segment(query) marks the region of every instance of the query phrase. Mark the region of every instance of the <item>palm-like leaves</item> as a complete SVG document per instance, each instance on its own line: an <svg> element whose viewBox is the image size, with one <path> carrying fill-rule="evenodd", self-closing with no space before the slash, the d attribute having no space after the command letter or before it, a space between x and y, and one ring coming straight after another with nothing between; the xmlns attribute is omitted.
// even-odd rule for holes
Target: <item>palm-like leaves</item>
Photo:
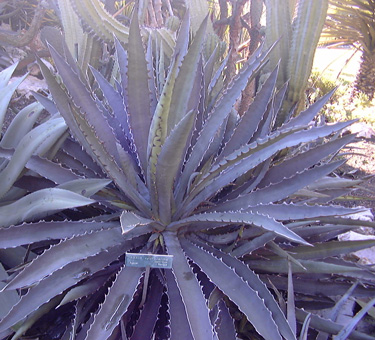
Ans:
<svg viewBox="0 0 375 340"><path fill-rule="evenodd" d="M375 59L374 55L375 47L375 2L372 0L349 0L341 1L331 0L331 7L327 18L326 25L322 35L322 43L333 45L351 45L359 49L362 53L362 61L360 69L357 75L355 87L357 91L362 92L368 96L370 100L373 98L375 90L374 81L375 83L375 71L373 67Z"/></svg>
<svg viewBox="0 0 375 340"><path fill-rule="evenodd" d="M267 52L257 51L226 89L220 88L223 66L213 73L212 60L204 61L201 51L206 22L201 25L193 40L189 43L189 17L182 23L170 63L166 67L162 47L150 43L145 53L136 17L131 24L127 50L117 41L116 46L120 70L115 89L97 71L92 70L98 87L89 90L76 72L71 56L58 54L51 46L51 53L64 86L59 83L41 61L40 65L54 100L47 105L60 113L69 128L72 137L61 138L47 159L37 153L22 163L22 167L33 171L33 181L22 180L29 172L19 172L17 184L30 194L13 202L19 208L0 231L0 248L10 248L28 244L42 247L43 252L24 268L14 268L16 276L7 283L6 289L23 289L25 293L0 324L0 333L21 321L24 329L53 307L70 309L72 317L65 320L66 329L62 339L152 338L169 339L227 339L236 337L232 316L242 313L260 335L267 339L295 339L296 335L266 285L271 282L282 290L288 275L288 263L298 279L310 283L331 273L373 282L373 274L340 259L339 254L369 246L368 242L343 244L329 243L331 252L313 251L310 244L323 242L350 228L351 220L340 217L358 210L338 207L312 205L311 197L335 198L335 190L307 188L337 168L343 162L332 160L340 148L354 140L353 136L340 137L340 133L350 122L318 127L309 124L324 104L322 100L275 130L274 121L282 105L284 91L274 92L278 69L274 70L245 114L239 119L234 108L241 92L266 62ZM174 256L172 271L125 267L125 252L164 253ZM35 194L47 198L37 215L27 215L27 224L22 214ZM0 149L2 157L12 159L17 151ZM68 205L55 205L55 200L62 197ZM298 284L294 287L304 294L310 293ZM34 182L44 186L35 189Z"/></svg>

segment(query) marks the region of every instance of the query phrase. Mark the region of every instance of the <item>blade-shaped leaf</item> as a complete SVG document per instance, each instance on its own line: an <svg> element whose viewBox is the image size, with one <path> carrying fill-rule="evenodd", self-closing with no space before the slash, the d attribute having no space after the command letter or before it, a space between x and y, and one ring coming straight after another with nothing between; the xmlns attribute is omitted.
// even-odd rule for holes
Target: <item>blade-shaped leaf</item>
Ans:
<svg viewBox="0 0 375 340"><path fill-rule="evenodd" d="M312 314L311 316L310 327L318 330L323 331L329 334L338 334L343 328L343 326L330 320L325 319L318 316L319 315ZM350 338L358 340L373 340L374 338L373 336L369 335L356 331L351 331ZM296 309L297 320L303 323L309 313L301 309Z"/></svg>
<svg viewBox="0 0 375 340"><path fill-rule="evenodd" d="M26 134L30 131L37 120L43 108L39 103L35 102L28 105L21 110L14 118L10 124L0 142L0 146L4 148L16 148L18 144Z"/></svg>
<svg viewBox="0 0 375 340"><path fill-rule="evenodd" d="M112 130L104 116L95 103L95 102L87 88L81 81L77 74L70 67L60 55L51 47L50 52L56 65L58 72L62 79L75 105L79 108L81 117L84 119L94 132L99 141L102 143L105 150L117 160L117 155L116 142Z"/></svg>
<svg viewBox="0 0 375 340"><path fill-rule="evenodd" d="M296 156L269 169L269 170L262 181L259 185L260 188L267 186L272 183L276 183L280 181L284 178L287 178L316 164L321 160L336 152L349 143L353 142L356 137L352 135L348 135L341 138L338 138L318 146L300 154Z"/></svg>
<svg viewBox="0 0 375 340"><path fill-rule="evenodd" d="M107 339L112 333L115 328L118 324L122 316L126 311L130 303L135 292L143 271L141 268L129 267L123 267L117 276L115 281L111 287L99 311L95 316L93 323L87 334L86 339L99 340Z"/></svg>
<svg viewBox="0 0 375 340"><path fill-rule="evenodd" d="M37 149L45 140L51 136L57 138L63 134L67 128L62 118L58 118L56 119L50 120L37 127L24 136L18 145L12 157L6 167L0 172L0 197L4 196L5 194L11 187L23 169L28 160Z"/></svg>
<svg viewBox="0 0 375 340"><path fill-rule="evenodd" d="M278 220L291 220L302 219L315 218L321 216L339 216L353 214L364 210L360 208L347 208L340 206L335 206L331 205L329 206L309 205L305 204L297 205L292 203L290 204L284 203L282 204L260 204L253 207L249 207L245 210L249 212L253 212L265 215L266 214Z"/></svg>
<svg viewBox="0 0 375 340"><path fill-rule="evenodd" d="M168 254L173 255L173 263L172 272L176 280L179 291L184 305L192 334L195 339L213 339L213 328L210 322L208 310L205 299L200 286L196 277L189 265L182 249L176 233L168 232L164 232L163 235Z"/></svg>
<svg viewBox="0 0 375 340"><path fill-rule="evenodd" d="M139 226L148 226L152 223L154 223L154 221L150 219L144 218L130 211L123 211L120 217L121 228L122 230L122 234L126 234L128 233L135 228Z"/></svg>
<svg viewBox="0 0 375 340"><path fill-rule="evenodd" d="M265 215L237 212L213 212L209 213L197 214L171 223L167 228L170 230L177 230L187 225L193 224L196 225L202 225L200 229L205 229L209 228L210 222L214 227L223 224L239 224L254 225L273 232L281 236L302 244L308 244L308 243L281 223Z"/></svg>
<svg viewBox="0 0 375 340"><path fill-rule="evenodd" d="M210 114L200 133L196 143L186 164L179 184L176 191L181 194L177 195L178 201L180 201L187 187L191 174L195 172L203 158L207 150L212 142L212 138L222 125L226 119L233 106L250 79L259 69L264 62L267 53L262 54L260 48L250 59L246 65L241 70L227 90L216 103L215 107Z"/></svg>
<svg viewBox="0 0 375 340"><path fill-rule="evenodd" d="M198 67L199 63L201 50L202 50L203 42L206 32L208 17L206 17L201 24L193 40L185 57L184 58L174 86L172 100L171 99L170 110L171 113L168 117L168 130L171 131L183 118L187 112L189 100L192 93L195 77L196 79L196 73L200 71Z"/></svg>
<svg viewBox="0 0 375 340"><path fill-rule="evenodd" d="M233 269L237 275L243 279L248 285L259 297L272 314L272 317L278 328L282 336L286 339L294 339L295 337L283 313L270 292L265 285L260 279L247 265L233 257L201 242L197 242L197 238L195 236L192 241L201 247L211 253L229 267Z"/></svg>
<svg viewBox="0 0 375 340"><path fill-rule="evenodd" d="M12 203L0 207L0 227L8 226L31 220L38 217L38 218L43 217L60 210L79 207L94 203L95 201L67 190L56 188L51 188L49 189L43 189L30 194ZM9 210L14 213L9 214Z"/></svg>
<svg viewBox="0 0 375 340"><path fill-rule="evenodd" d="M195 115L192 111L183 117L183 118L172 131L162 147L156 166L156 189L158 194L159 204L159 213L161 220L165 223L169 223L173 204L173 187L184 159L184 157L188 147L188 141L191 136Z"/></svg>
<svg viewBox="0 0 375 340"><path fill-rule="evenodd" d="M189 241L181 240L181 243L185 252L204 272L218 287L222 291L232 300L247 317L260 335L269 340L282 339L278 329L272 317L271 313L266 307L263 301L255 291L251 289L243 279L235 273L233 269L227 266L221 261L208 252L199 247L195 247Z"/></svg>
<svg viewBox="0 0 375 340"><path fill-rule="evenodd" d="M316 167L305 171L283 181L260 190L254 191L222 204L213 210L222 211L236 209L245 209L250 206L254 206L258 204L265 204L281 200L291 195L300 189L328 174L344 163L343 161L338 161L333 163Z"/></svg>
<svg viewBox="0 0 375 340"><path fill-rule="evenodd" d="M49 222L41 221L43 222L31 223L24 223L20 225L0 229L0 248L12 248L45 240L64 239L94 231L119 227L119 222L95 222L73 221L55 221Z"/></svg>
<svg viewBox="0 0 375 340"><path fill-rule="evenodd" d="M178 340L183 338L187 340L193 340L193 335L192 337L189 321L186 313L186 309L179 290L175 277L171 271L166 271L165 276L166 274L167 293L168 291L169 302L170 318L171 340Z"/></svg>
<svg viewBox="0 0 375 340"><path fill-rule="evenodd" d="M43 279L43 278L68 264L97 254L104 250L117 245L123 241L119 228L115 228L113 229L105 230L79 236L63 241L47 250L41 255L34 260L7 285L6 289L15 289L28 286ZM52 257L55 261L50 261Z"/></svg>
<svg viewBox="0 0 375 340"><path fill-rule="evenodd" d="M150 279L154 279L151 282L150 288L147 294L147 299L144 305L142 310L141 315L136 325L133 333L130 340L136 340L151 339L153 334L154 329L161 303L161 300L163 292L163 286L157 277L154 276ZM146 290L146 287L142 288Z"/></svg>
<svg viewBox="0 0 375 340"><path fill-rule="evenodd" d="M128 71L128 82L130 86L127 87L127 91L129 119L129 125L131 129L139 158L144 173L146 173L147 165L147 151L149 132L151 122L150 103L150 91L148 87L148 78L147 63L145 58L145 54L137 16L135 13L132 17L129 34L128 51L128 60L129 64Z"/></svg>
<svg viewBox="0 0 375 340"><path fill-rule="evenodd" d="M227 156L234 151L250 141L257 129L265 112L274 92L276 82L278 73L278 68L276 68L270 75L267 80L262 86L248 110L241 118L230 139L223 149L216 162L220 161L223 157Z"/></svg>
<svg viewBox="0 0 375 340"><path fill-rule="evenodd" d="M50 301L54 297L83 279L100 270L111 262L115 260L126 251L140 245L139 240L125 242L119 246L111 248L107 251L102 252L94 256L75 262L69 264L49 276L43 280L37 285L29 290L27 294L22 297L18 304L15 305L7 316L2 319L0 323L0 332L12 326L24 318L46 302ZM144 243L144 238L140 240Z"/></svg>

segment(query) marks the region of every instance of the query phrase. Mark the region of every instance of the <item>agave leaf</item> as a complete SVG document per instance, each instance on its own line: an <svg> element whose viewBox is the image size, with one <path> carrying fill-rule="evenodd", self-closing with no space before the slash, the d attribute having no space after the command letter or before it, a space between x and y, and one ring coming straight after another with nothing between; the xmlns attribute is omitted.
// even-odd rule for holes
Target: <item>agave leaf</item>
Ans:
<svg viewBox="0 0 375 340"><path fill-rule="evenodd" d="M150 226L150 224L154 223L154 220L144 218L130 211L123 211L120 217L121 228L122 230L122 234L126 234L128 233L135 228L141 226Z"/></svg>
<svg viewBox="0 0 375 340"><path fill-rule="evenodd" d="M87 178L85 179L78 179L64 183L59 185L58 188L68 190L76 193L86 197L90 197L98 192L108 185L112 181L107 179L93 178Z"/></svg>
<svg viewBox="0 0 375 340"><path fill-rule="evenodd" d="M199 246L211 253L217 258L221 260L227 266L235 271L235 274L242 278L257 295L262 302L272 314L272 317L278 328L282 336L286 339L294 339L295 337L283 313L270 292L262 281L260 280L258 275L251 270L242 262L233 257L205 244L201 242L198 242ZM194 242L196 242L198 238L194 238Z"/></svg>
<svg viewBox="0 0 375 340"><path fill-rule="evenodd" d="M16 340L20 338L28 329L44 315L48 313L51 309L56 307L61 299L61 296L56 296L47 303L43 305L40 307L35 311L26 319L24 321L17 330L16 332L11 339L12 340Z"/></svg>
<svg viewBox="0 0 375 340"><path fill-rule="evenodd" d="M24 223L21 225L0 229L0 248L12 248L27 244L31 244L39 241L64 239L84 234L90 231L96 231L104 229L109 229L119 227L119 222L100 222L68 221L57 221L47 222L41 221L43 222L29 223Z"/></svg>
<svg viewBox="0 0 375 340"><path fill-rule="evenodd" d="M50 188L44 189L32 193L12 203L0 207L0 227L8 226L22 222L29 221L37 217L46 216L51 213L61 210L83 206L94 203L95 201L67 190L56 188ZM13 214L9 214L9 210L13 212Z"/></svg>
<svg viewBox="0 0 375 340"><path fill-rule="evenodd" d="M4 196L11 187L23 169L28 160L44 140L50 136L57 137L61 136L66 131L66 126L62 118L50 120L32 130L24 136L18 145L12 157L6 167L0 172L0 197Z"/></svg>
<svg viewBox="0 0 375 340"><path fill-rule="evenodd" d="M288 280L287 301L287 319L290 326L294 334L296 334L297 328L295 310L295 296L293 284L293 276L292 278L293 273L292 268L291 261L288 257Z"/></svg>
<svg viewBox="0 0 375 340"><path fill-rule="evenodd" d="M239 212L213 212L209 213L198 214L188 217L179 220L171 223L167 228L170 230L177 230L182 227L192 224L197 225L202 224L201 229L207 229L211 223L215 227L219 224L237 224L254 225L266 230L271 231L281 236L299 243L308 244L308 243L286 227L282 224L271 218L264 215Z"/></svg>
<svg viewBox="0 0 375 340"><path fill-rule="evenodd" d="M131 129L142 169L146 174L147 164L147 151L149 131L151 122L150 103L150 91L148 87L148 76L147 65L137 15L133 14L131 22L129 35L128 58L129 66L127 71L128 81L131 85L127 87L128 109L129 113L128 117L129 121L129 125Z"/></svg>
<svg viewBox="0 0 375 340"><path fill-rule="evenodd" d="M287 178L316 164L321 160L337 152L341 148L347 144L353 142L356 136L353 135L348 135L341 138L338 138L318 146L300 154L271 168L266 175L259 185L260 188L267 186L272 183L276 183L280 181L284 178Z"/></svg>
<svg viewBox="0 0 375 340"><path fill-rule="evenodd" d="M18 293L15 291L13 292L4 291L0 292L0 318L2 318L6 315L7 315L10 310L14 304L15 305L18 302L20 298ZM3 289L5 285L4 281L6 281L9 277L5 269L4 269L2 264L0 264L0 280L2 281L0 284L0 289Z"/></svg>
<svg viewBox="0 0 375 340"><path fill-rule="evenodd" d="M11 78L13 73L17 67L19 63L15 63L4 69L0 72L0 87L1 89L5 88L8 84L8 83Z"/></svg>
<svg viewBox="0 0 375 340"><path fill-rule="evenodd" d="M243 256L243 255L251 253L257 249L262 247L266 245L269 242L275 239L276 235L272 232L267 232L257 237L256 237L250 241L248 241L234 249L231 253L231 255L238 258ZM299 266L303 267L302 265Z"/></svg>
<svg viewBox="0 0 375 340"><path fill-rule="evenodd" d="M364 272L362 268L357 267L344 264L338 264L325 262L321 261L303 260L298 260L307 271L303 270L298 266L292 264L292 269L294 273L304 273L308 272L310 274L340 274L345 276L349 276L357 278L368 279L374 279L374 275L372 273ZM288 262L284 259L273 259L272 261L266 260L247 260L246 262L252 269L256 270L260 270L266 272L275 272L287 274L288 272Z"/></svg>
<svg viewBox="0 0 375 340"><path fill-rule="evenodd" d="M170 103L173 91L173 88L178 71L179 63L177 59L173 63L171 69L168 74L162 93L151 122L150 131L148 138L148 149L147 153L148 157L147 178L152 192L151 197L155 206L157 203L157 194L155 186L155 180L156 166L161 149L167 136L167 128L168 116L170 112Z"/></svg>
<svg viewBox="0 0 375 340"><path fill-rule="evenodd" d="M266 214L278 220L287 221L285 220L290 220L314 218L321 216L339 216L353 214L357 213L363 210L363 208L347 208L340 206L332 206L334 205L327 206L311 205L303 204L299 205L283 203L284 204L260 204L253 207L248 207L245 211L258 213L264 215Z"/></svg>
<svg viewBox="0 0 375 340"><path fill-rule="evenodd" d="M237 125L231 138L225 146L219 157L217 158L216 163L250 141L259 126L260 122L266 111L266 109L271 99L274 92L278 71L278 66L270 75L258 93L247 111L241 118Z"/></svg>
<svg viewBox="0 0 375 340"><path fill-rule="evenodd" d="M180 31L177 39L175 52L172 58L172 64L169 71L163 87L160 97L155 110L151 124L148 142L148 155L150 162L148 169L148 180L153 191L152 197L156 205L157 199L157 190L155 187L155 178L156 164L158 161L158 157L161 151L161 147L164 143L166 138L170 132L168 124L170 114L178 114L170 110L173 91L180 67L183 59L186 54L189 38L189 15L186 14L182 23Z"/></svg>
<svg viewBox="0 0 375 340"><path fill-rule="evenodd" d="M329 296L343 296L348 290L351 286L351 282L346 282L330 280L323 280L325 281L311 279L307 278L303 279L301 278L295 277L293 283L295 292L298 293L314 296L318 295ZM270 286L270 281L281 290L287 290L287 278L276 275L260 275L260 277L266 285ZM353 297L372 298L374 294L374 288L367 287L361 286L357 286L352 295Z"/></svg>
<svg viewBox="0 0 375 340"><path fill-rule="evenodd" d="M4 134L0 142L0 146L4 148L16 148L18 144L26 134L30 131L37 120L43 108L40 104L35 102L30 104L21 110L14 118Z"/></svg>
<svg viewBox="0 0 375 340"><path fill-rule="evenodd" d="M130 303L138 285L143 271L141 268L129 267L123 267L117 276L115 281L111 287L99 311L95 316L93 323L87 334L86 339L100 340L108 338L118 324L121 318L126 311Z"/></svg>
<svg viewBox="0 0 375 340"><path fill-rule="evenodd" d="M326 191L330 189L339 189L351 187L352 188L357 186L362 183L363 183L363 180L356 180L344 178L325 176L320 179L319 182L313 183L308 186L308 189L313 190L322 190Z"/></svg>
<svg viewBox="0 0 375 340"><path fill-rule="evenodd" d="M187 202L193 198L201 189L201 193L196 197L192 201L188 206L184 208L184 212L190 212L197 207L199 203L210 197L220 189L251 169L267 159L277 152L289 147L295 146L301 143L306 142L329 135L333 132L343 129L347 123L345 123L334 126L325 126L323 131L321 128L313 128L309 130L298 131L292 134L293 130L281 134L277 132L264 140L261 140L242 147L224 159L217 165L213 167L208 175L204 177L192 192ZM305 184L306 186L314 181ZM230 166L232 167L224 172Z"/></svg>
<svg viewBox="0 0 375 340"><path fill-rule="evenodd" d="M198 67L200 59L201 49L202 51L203 42L206 32L208 17L206 17L202 22L186 55L183 60L174 86L172 99L170 105L170 112L173 113L168 116L168 131L170 131L180 122L187 112L188 108L189 99L192 93L194 82L196 77L196 73L200 71Z"/></svg>
<svg viewBox="0 0 375 340"><path fill-rule="evenodd" d="M59 112L64 119L70 130L87 152L95 158L95 154L91 151L90 145L86 139L86 138L80 129L78 124L74 117L71 105L64 91L57 81L48 68L41 60L37 58L37 62L48 85L49 90L51 93L54 101Z"/></svg>
<svg viewBox="0 0 375 340"><path fill-rule="evenodd" d="M309 326L311 318L311 313L309 313L306 317L303 323L302 328L300 334L299 340L308 340L308 334Z"/></svg>
<svg viewBox="0 0 375 340"><path fill-rule="evenodd" d="M0 102L0 129L3 125L3 124L8 105L15 90L22 82L27 76L27 74L19 78L14 80L11 84L7 84L12 74L17 66L17 63L0 72L0 82L1 80L0 87L1 91Z"/></svg>
<svg viewBox="0 0 375 340"><path fill-rule="evenodd" d="M51 46L50 51L51 55L55 63L57 69L75 105L79 108L82 120L83 118L94 132L99 141L101 141L104 149L116 159L117 152L116 143L113 132L103 114L98 108L89 92L78 76L57 52Z"/></svg>
<svg viewBox="0 0 375 340"><path fill-rule="evenodd" d="M192 110L187 114L186 114L169 135L161 149L156 166L156 190L158 194L159 206L159 214L162 222L169 223L170 221L173 203L173 187L182 165L187 149L188 141L191 136L196 115Z"/></svg>
<svg viewBox="0 0 375 340"><path fill-rule="evenodd" d="M272 317L271 313L266 307L263 301L255 291L251 289L243 279L235 273L233 269L225 265L221 260L214 257L208 252L199 247L195 247L189 241L181 240L181 243L186 254L193 260L218 287L222 291L233 301L246 316L260 335L267 339L282 339L278 329Z"/></svg>
<svg viewBox="0 0 375 340"><path fill-rule="evenodd" d="M49 113L52 116L58 113L57 107L56 106L52 100L44 96L37 92L31 91L31 92L34 97Z"/></svg>
<svg viewBox="0 0 375 340"><path fill-rule="evenodd" d="M324 319L315 314L311 314L310 327L330 334L338 334L343 328L343 326L330 320ZM357 331L352 331L349 338L357 340L374 340L374 337ZM309 313L301 309L296 309L297 320L303 323Z"/></svg>
<svg viewBox="0 0 375 340"><path fill-rule="evenodd" d="M150 288L149 292L147 294L148 297L142 309L140 317L136 325L133 333L130 339L132 340L143 339L151 339L154 329L161 303L161 300L164 286L162 284L159 279L154 276ZM143 288L146 289L146 287Z"/></svg>
<svg viewBox="0 0 375 340"><path fill-rule="evenodd" d="M171 336L171 340L177 340L183 338L187 340L193 340L193 336L192 336L189 322L187 316L185 306L183 301L178 287L174 276L171 271L166 271L165 274L166 278L167 290L169 299L170 321Z"/></svg>
<svg viewBox="0 0 375 340"><path fill-rule="evenodd" d="M268 53L262 53L260 48L249 60L243 67L238 75L236 76L226 92L221 97L216 104L203 127L191 152L190 157L187 161L179 183L175 192L178 193L177 198L177 202L181 202L183 194L187 187L191 174L194 173L200 164L207 150L212 142L212 137L222 126L233 106L243 90L247 85L248 81L250 80L263 64Z"/></svg>
<svg viewBox="0 0 375 340"><path fill-rule="evenodd" d="M103 169L126 194L138 208L146 213L149 209L149 204L145 200L134 188L124 175L121 170L117 165L113 158L103 146L94 133L88 124L70 103L65 93L56 81L48 69L43 63L39 61L39 64L46 79L53 97L59 110L59 111L64 118L71 131L85 149Z"/></svg>
<svg viewBox="0 0 375 340"><path fill-rule="evenodd" d="M329 313L328 318L334 321L336 321L338 316L339 315L341 310L343 310L344 305L346 304L349 298L351 298L353 292L357 287L359 282L357 281L353 283L353 284L343 296L342 296Z"/></svg>
<svg viewBox="0 0 375 340"><path fill-rule="evenodd" d="M236 340L236 331L233 322L233 320L228 309L223 301L221 300L218 304L219 312L218 317L215 323L215 328L217 332L218 338L220 340Z"/></svg>
<svg viewBox="0 0 375 340"><path fill-rule="evenodd" d="M306 247L302 246L293 248L293 257L297 259L309 260L318 259L322 259L340 255L347 254L374 246L375 242L374 240L362 240L360 241L334 241L326 242L319 244L314 244L314 247Z"/></svg>
<svg viewBox="0 0 375 340"><path fill-rule="evenodd" d="M83 279L100 270L128 250L140 245L144 241L144 237L139 243L139 240L129 241L124 241L121 245L113 247L94 256L68 264L64 267L53 273L34 287L30 289L12 309L9 314L0 321L0 332L10 327L31 313L43 304Z"/></svg>
<svg viewBox="0 0 375 340"><path fill-rule="evenodd" d="M102 251L119 244L124 241L121 236L121 231L117 228L100 231L75 237L71 239L65 240L47 250L41 255L34 260L7 285L5 289L16 289L32 285L32 284L41 280L48 275L70 263L98 254ZM50 261L51 257L55 259L54 261Z"/></svg>
<svg viewBox="0 0 375 340"><path fill-rule="evenodd" d="M124 105L123 99L120 93L116 91L112 85L105 79L103 75L94 68L90 67L91 72L93 73L94 77L100 88L106 100L110 105L115 119L114 121L119 124L120 130L123 130L124 137L130 137L129 127L128 125L126 108ZM117 137L122 143L121 137L117 132ZM117 49L119 49L119 42L116 40Z"/></svg>
<svg viewBox="0 0 375 340"><path fill-rule="evenodd" d="M258 204L265 204L281 200L291 195L300 189L328 174L344 163L343 161L338 161L333 163L316 167L305 171L287 179L285 179L277 184L271 185L265 188L249 193L227 202L223 203L219 206L215 207L216 211L224 211L243 207L245 209L250 206L254 206Z"/></svg>
<svg viewBox="0 0 375 340"><path fill-rule="evenodd" d="M316 116L321 110L327 102L332 96L336 90L336 89L331 90L331 91L320 98L314 103L310 105L307 109L291 119L283 125L282 125L281 129L285 129L294 128L298 126L305 126L309 124Z"/></svg>
<svg viewBox="0 0 375 340"><path fill-rule="evenodd" d="M206 301L196 277L189 265L182 249L176 233L164 232L163 235L168 254L173 255L174 259L173 260L172 274L174 275L186 312L190 327L190 329L194 339L212 339L214 335L209 316L209 311L206 304Z"/></svg>

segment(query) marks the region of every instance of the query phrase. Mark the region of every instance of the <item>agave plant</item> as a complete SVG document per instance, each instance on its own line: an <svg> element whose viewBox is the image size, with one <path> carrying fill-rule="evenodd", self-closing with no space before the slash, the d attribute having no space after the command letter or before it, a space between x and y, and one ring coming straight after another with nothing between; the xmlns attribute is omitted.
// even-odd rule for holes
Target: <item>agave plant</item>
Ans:
<svg viewBox="0 0 375 340"><path fill-rule="evenodd" d="M8 250L27 247L33 259L8 270L10 274L3 292L18 290L21 298L0 322L0 334L14 330L13 340L25 333L33 338L41 334L60 339L218 339L253 338L257 334L265 339L297 339L296 319L302 325L306 316L300 308L309 306L303 296L324 296L315 304L318 309L335 305L328 297L343 293L351 287L351 280L361 280L368 289L357 288L352 294L358 298L374 294L374 276L371 271L344 261L339 255L373 245L374 241L344 242L329 241L340 233L366 223L344 217L359 210L314 203L339 196L338 190L354 185L328 175L344 162L335 156L341 148L355 139L353 135L340 136L340 132L351 122L317 126L311 122L329 97L325 97L276 129L274 122L284 100L285 90L275 91L279 68L273 71L244 115L239 119L234 108L241 92L267 62L267 52L258 49L227 87L222 87L225 62L216 65L214 55L208 60L203 59L202 48L207 20L203 22L193 40L189 40L189 16L184 17L170 63L163 53L163 48L149 41L146 48L143 43L137 17L133 16L126 48L116 41L116 52L120 73L114 87L95 69L91 69L97 83L91 88L66 48L62 56L51 46L51 51L58 73L58 78L39 60L53 99L37 96L52 115L46 123L65 121L69 134L59 125L60 136L38 153L23 153L25 145L0 148L1 155L8 164L0 173L1 193L5 198L10 190L23 189L27 195L3 201L0 207L0 248ZM168 255L173 257L172 268L133 267L126 264L131 254ZM311 320L311 327L333 334L339 333L343 326L317 317ZM288 310L285 314L270 290L288 292ZM48 128L42 125L34 127L32 140ZM20 170L9 178L9 163ZM352 333L354 338L367 339L366 334ZM309 289L315 284L319 285L318 293ZM324 187L316 182L324 179Z"/></svg>

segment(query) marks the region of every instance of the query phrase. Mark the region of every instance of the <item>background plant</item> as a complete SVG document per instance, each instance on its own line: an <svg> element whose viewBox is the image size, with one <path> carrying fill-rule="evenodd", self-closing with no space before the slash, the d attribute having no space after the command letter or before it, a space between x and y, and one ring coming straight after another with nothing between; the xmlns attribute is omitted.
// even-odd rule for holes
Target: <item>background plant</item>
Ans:
<svg viewBox="0 0 375 340"><path fill-rule="evenodd" d="M331 45L350 45L358 49L362 54L362 60L360 68L355 81L355 91L362 93L368 96L369 100L373 100L375 88L374 85L375 80L374 63L374 53L375 23L374 19L375 11L375 2L372 0L356 0L336 1L332 0L330 3L330 9L323 35L323 43Z"/></svg>

